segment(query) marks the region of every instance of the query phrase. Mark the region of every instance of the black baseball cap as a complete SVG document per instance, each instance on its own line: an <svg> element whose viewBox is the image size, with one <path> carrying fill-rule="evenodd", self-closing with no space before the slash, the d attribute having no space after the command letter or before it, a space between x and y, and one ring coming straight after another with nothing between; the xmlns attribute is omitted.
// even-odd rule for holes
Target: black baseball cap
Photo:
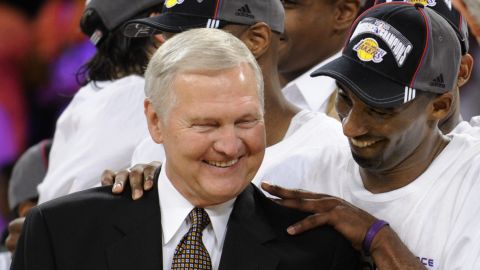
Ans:
<svg viewBox="0 0 480 270"><path fill-rule="evenodd" d="M133 18L137 15L153 7L163 5L164 0L89 0L87 3L84 13L96 12L101 19L102 20L95 25L86 27L88 31L82 29L83 32L90 37L91 42L96 45L110 32L123 25L127 21Z"/></svg>
<svg viewBox="0 0 480 270"><path fill-rule="evenodd" d="M374 6L361 14L352 27L348 41L340 57L313 72L312 77L323 75L332 77L355 93L361 100L372 107L389 108L397 107L414 99L417 90L441 94L454 89L460 65L461 49L455 32L445 19L434 11L421 5L401 2L393 2Z"/></svg>
<svg viewBox="0 0 480 270"><path fill-rule="evenodd" d="M178 33L189 29L205 27L208 28L221 28L225 25L230 23L235 24L252 25L258 22L264 22L269 25L272 30L282 34L284 27L284 11L281 1L277 0L172 0L166 0L163 7L161 14L158 16L142 19L130 20L125 26L124 35L131 37L142 37L151 35L162 31L167 32Z"/></svg>
<svg viewBox="0 0 480 270"><path fill-rule="evenodd" d="M458 38L461 43L462 50L462 54L466 54L469 49L469 36L468 25L466 19L452 4L452 0L376 0L375 5L378 4L398 1L402 2L406 2L414 4L417 3L424 5L426 7L431 8L437 12L446 19L456 32Z"/></svg>

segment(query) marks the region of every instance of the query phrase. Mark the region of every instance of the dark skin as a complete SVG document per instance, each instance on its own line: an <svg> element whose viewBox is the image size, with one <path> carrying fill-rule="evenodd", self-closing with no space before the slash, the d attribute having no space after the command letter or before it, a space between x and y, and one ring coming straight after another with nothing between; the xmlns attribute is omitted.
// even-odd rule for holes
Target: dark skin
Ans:
<svg viewBox="0 0 480 270"><path fill-rule="evenodd" d="M388 109L376 108L367 105L359 99L351 91L339 89L336 104L336 108L342 122L343 131L349 142L352 154L355 160L361 167L360 172L365 188L373 193L381 193L391 191L407 185L425 171L433 160L449 142L437 127L439 120L449 113L453 99L451 92L445 93L440 100L444 102L430 103L430 96L420 95L413 101L397 108ZM363 143L372 144L366 147L358 145Z"/></svg>
<svg viewBox="0 0 480 270"><path fill-rule="evenodd" d="M439 124L440 128L444 134L448 134L462 121L462 117L460 113L460 95L459 91L454 91L453 96L453 108L449 114L445 118L441 120ZM459 88L460 88L468 82L471 76L473 70L473 66L474 62L472 55L468 54L463 55L461 61L458 79L457 83Z"/></svg>
<svg viewBox="0 0 480 270"><path fill-rule="evenodd" d="M360 9L359 1L354 0L284 0L283 3L285 11L285 30L280 39L279 55L280 55L278 66L283 86L303 74L316 65L337 53L343 46L348 33L349 28L355 19Z"/></svg>
<svg viewBox="0 0 480 270"><path fill-rule="evenodd" d="M440 131L437 126L439 121L449 114L452 107L453 100L452 91L435 97L421 95L415 100L398 108L390 109L382 109L368 106L350 91L346 89L339 91L336 103L336 107L342 122L344 133L349 139L352 152L361 167L360 171L365 188L373 193L387 192L406 186L424 172L431 162L444 148L448 144L448 140ZM287 230L292 235L299 234L312 228L327 224L332 226L349 240L356 249L361 250L362 243L369 228L375 222L376 218L368 213L337 197L297 190L290 190L263 183L262 188L273 195L281 198L277 202L282 205L308 212L315 213L304 220L290 226ZM370 253L378 269L426 269L403 243L392 229L385 226L375 237L371 246Z"/></svg>

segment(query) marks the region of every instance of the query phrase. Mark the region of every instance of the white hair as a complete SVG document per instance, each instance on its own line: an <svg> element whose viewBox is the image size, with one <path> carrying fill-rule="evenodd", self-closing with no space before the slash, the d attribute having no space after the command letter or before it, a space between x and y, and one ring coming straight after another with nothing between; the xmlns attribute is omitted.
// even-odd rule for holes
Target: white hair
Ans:
<svg viewBox="0 0 480 270"><path fill-rule="evenodd" d="M257 92L263 111L264 101L264 86L262 72L250 50L246 47L244 43L232 35L221 30L204 28L199 28L180 33L169 39L156 51L149 63L145 75L145 94L151 101L156 111L161 118L165 119L169 111L176 102L176 95L172 88L172 81L175 75L182 72L195 71L218 71L235 67L240 64L245 63L249 65L255 73L257 88Z"/></svg>

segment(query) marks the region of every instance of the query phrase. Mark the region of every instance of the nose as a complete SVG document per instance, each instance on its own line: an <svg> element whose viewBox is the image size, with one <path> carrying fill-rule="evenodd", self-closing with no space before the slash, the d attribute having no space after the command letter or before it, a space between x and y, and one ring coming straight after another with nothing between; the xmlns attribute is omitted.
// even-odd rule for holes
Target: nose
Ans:
<svg viewBox="0 0 480 270"><path fill-rule="evenodd" d="M366 113L363 110L355 108L354 105L348 114L342 120L343 134L349 138L355 138L367 134L368 130L367 120L364 114Z"/></svg>
<svg viewBox="0 0 480 270"><path fill-rule="evenodd" d="M237 157L241 149L243 144L241 139L237 133L234 126L225 126L220 129L218 136L214 144L214 150L228 157Z"/></svg>

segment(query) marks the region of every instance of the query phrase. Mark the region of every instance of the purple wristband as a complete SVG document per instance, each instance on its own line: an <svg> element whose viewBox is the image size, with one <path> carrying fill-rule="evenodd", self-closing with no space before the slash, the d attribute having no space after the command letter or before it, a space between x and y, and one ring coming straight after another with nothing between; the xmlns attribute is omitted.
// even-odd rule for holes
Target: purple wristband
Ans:
<svg viewBox="0 0 480 270"><path fill-rule="evenodd" d="M376 220L370 227L366 234L364 239L363 242L363 249L366 254L370 254L370 252L371 244L377 233L385 226L389 225L389 223L383 220Z"/></svg>

